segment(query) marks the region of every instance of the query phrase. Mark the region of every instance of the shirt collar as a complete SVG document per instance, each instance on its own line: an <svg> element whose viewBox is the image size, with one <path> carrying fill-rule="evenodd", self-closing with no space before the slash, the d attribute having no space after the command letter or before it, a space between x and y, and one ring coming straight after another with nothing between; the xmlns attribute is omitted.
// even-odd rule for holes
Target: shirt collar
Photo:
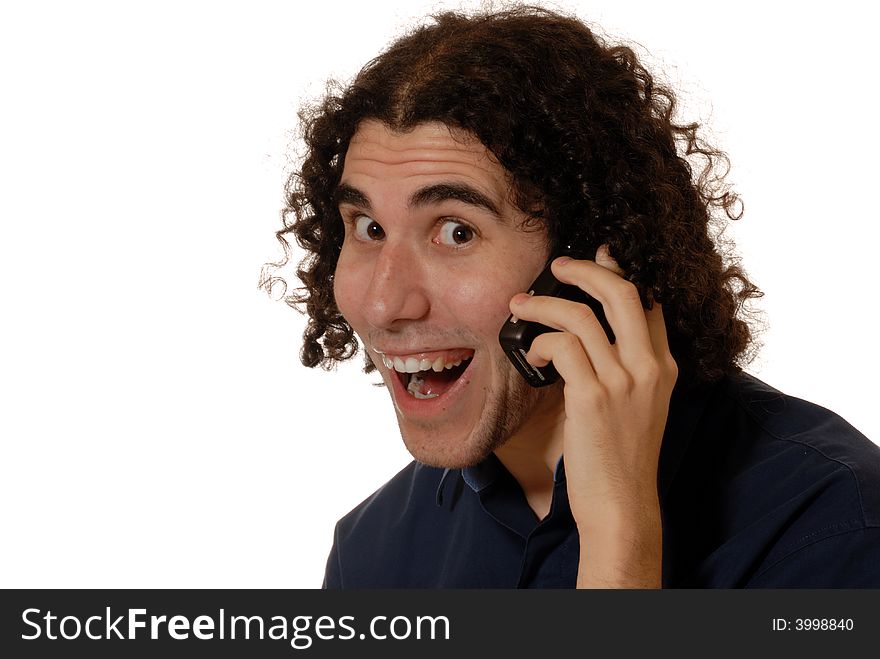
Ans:
<svg viewBox="0 0 880 659"><path fill-rule="evenodd" d="M474 492L478 493L493 484L505 469L499 459L493 453L482 462L475 466L463 468L461 472L463 480ZM564 457L560 456L554 471L554 484L560 484L565 482ZM443 489L446 479L453 470L445 469L438 484L436 495L436 502L438 506L442 505Z"/></svg>
<svg viewBox="0 0 880 659"><path fill-rule="evenodd" d="M505 469L502 463L493 453L477 465L461 469L461 476L465 483L476 493L480 493L491 485L504 473ZM444 486L450 473L459 470L445 469L438 485L435 498L437 506L441 506L443 501L443 494Z"/></svg>
<svg viewBox="0 0 880 659"><path fill-rule="evenodd" d="M482 462L475 466L469 467L462 469L462 478L474 492L478 493L495 482L505 469L501 462L493 452ZM563 456L560 456L554 470L554 483L558 484L565 481L565 473L564 469Z"/></svg>
<svg viewBox="0 0 880 659"><path fill-rule="evenodd" d="M499 459L492 453L480 463L471 467L466 467L462 469L462 476L464 481L474 492L478 493L493 484L501 474L504 468Z"/></svg>

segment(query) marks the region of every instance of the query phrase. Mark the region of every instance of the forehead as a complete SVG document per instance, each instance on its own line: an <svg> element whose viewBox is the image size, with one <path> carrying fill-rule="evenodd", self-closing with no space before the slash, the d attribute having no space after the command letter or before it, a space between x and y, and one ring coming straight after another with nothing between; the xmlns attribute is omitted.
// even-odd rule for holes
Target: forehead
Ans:
<svg viewBox="0 0 880 659"><path fill-rule="evenodd" d="M396 131L377 120L367 120L361 123L351 141L345 159L342 181L350 178L408 180L416 181L428 177L445 177L453 179L466 179L494 196L500 201L507 197L508 179L505 171L481 142L473 135L438 122L420 124L408 131Z"/></svg>

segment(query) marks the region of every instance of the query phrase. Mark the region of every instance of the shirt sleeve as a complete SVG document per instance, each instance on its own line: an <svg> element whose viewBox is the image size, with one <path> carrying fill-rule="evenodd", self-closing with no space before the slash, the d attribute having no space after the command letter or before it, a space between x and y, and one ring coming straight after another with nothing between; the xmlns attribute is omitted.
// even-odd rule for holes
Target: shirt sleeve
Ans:
<svg viewBox="0 0 880 659"><path fill-rule="evenodd" d="M866 527L848 531L818 540L802 547L757 574L745 587L752 588L880 588L880 527Z"/></svg>

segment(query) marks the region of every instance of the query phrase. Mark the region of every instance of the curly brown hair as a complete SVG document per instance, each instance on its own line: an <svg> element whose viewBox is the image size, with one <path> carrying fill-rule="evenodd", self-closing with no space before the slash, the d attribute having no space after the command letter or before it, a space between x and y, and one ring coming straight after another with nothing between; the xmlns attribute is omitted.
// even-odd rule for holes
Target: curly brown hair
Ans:
<svg viewBox="0 0 880 659"><path fill-rule="evenodd" d="M347 87L329 91L321 103L299 112L307 152L300 169L288 178L282 228L276 234L285 251L285 261L267 265L260 282L268 290L281 279L273 271L290 260L289 233L307 253L296 271L304 286L285 298L290 306L307 312L309 318L300 355L303 365L329 367L356 354L359 346L353 330L338 311L333 295L333 277L343 238L343 226L334 198L349 142L363 119L379 119L394 130L406 131L424 122L438 122L473 133L509 173L513 203L527 215L526 227L547 228L552 251L571 244L576 254L591 256L603 242L638 290L647 309L655 300L663 305L671 350L682 377L707 382L740 368L751 356L754 341L744 303L762 295L730 253L730 241L716 244L723 221L743 215L738 197L724 181L730 161L698 136L699 123L675 124L676 96L670 89L657 83L627 46L608 44L577 19L534 6L471 15L449 12L433 16L431 23L416 28L366 65ZM705 165L695 177L690 158L704 158Z"/></svg>

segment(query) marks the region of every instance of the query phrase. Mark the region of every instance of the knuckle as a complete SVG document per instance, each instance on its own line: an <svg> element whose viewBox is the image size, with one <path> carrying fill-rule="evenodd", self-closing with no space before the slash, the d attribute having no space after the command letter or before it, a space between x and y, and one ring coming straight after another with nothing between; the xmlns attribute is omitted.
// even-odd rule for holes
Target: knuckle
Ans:
<svg viewBox="0 0 880 659"><path fill-rule="evenodd" d="M617 295L623 300L629 302L638 301L640 304L640 295L637 287L631 282L624 279L619 280Z"/></svg>
<svg viewBox="0 0 880 659"><path fill-rule="evenodd" d="M591 308L585 304L576 304L575 310L573 312L573 320L580 325L590 325L595 323L597 319Z"/></svg>
<svg viewBox="0 0 880 659"><path fill-rule="evenodd" d="M658 383L662 378L662 370L660 364L654 360L648 360L642 364L638 372L638 379L640 383L651 385Z"/></svg>
<svg viewBox="0 0 880 659"><path fill-rule="evenodd" d="M609 392L619 395L624 395L628 394L633 390L635 383L635 379L627 372L622 368L615 369L605 374L603 378L603 383Z"/></svg>
<svg viewBox="0 0 880 659"><path fill-rule="evenodd" d="M665 360L665 369L669 376L672 381L676 381L678 377L679 373L679 368L676 361L670 353Z"/></svg>
<svg viewBox="0 0 880 659"><path fill-rule="evenodd" d="M594 311L588 306L584 304L577 304L577 308L573 313L572 320L576 329L584 334L588 334L601 327L598 319Z"/></svg>

